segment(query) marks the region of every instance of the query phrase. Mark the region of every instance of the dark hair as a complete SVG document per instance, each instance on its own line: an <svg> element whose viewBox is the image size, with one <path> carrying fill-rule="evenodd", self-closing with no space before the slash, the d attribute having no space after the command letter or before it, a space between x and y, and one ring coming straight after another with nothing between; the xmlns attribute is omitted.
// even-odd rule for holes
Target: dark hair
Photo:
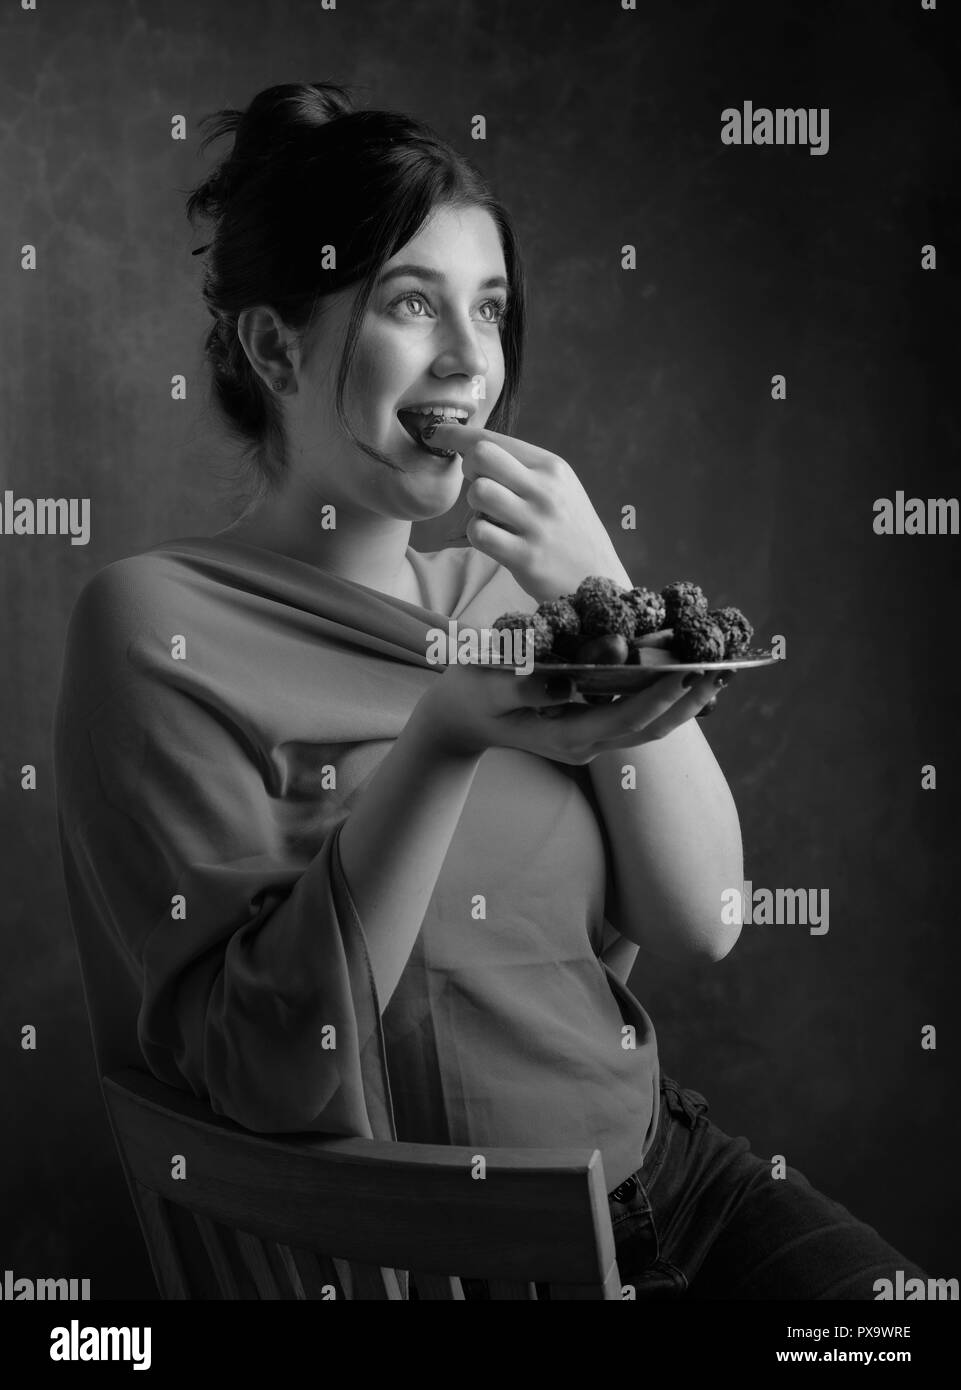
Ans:
<svg viewBox="0 0 961 1390"><path fill-rule="evenodd" d="M336 417L348 436L368 455L391 467L393 461L359 439L348 422L342 401L357 338L374 283L383 265L416 234L436 205L479 206L489 210L498 227L510 288L501 325L505 382L488 422L490 429L511 431L522 364L525 311L525 276L511 219L476 168L423 123L398 112L354 109L347 89L329 82L276 85L258 93L244 112L228 109L209 114L200 124L211 127L200 148L233 131L233 149L206 180L189 193L185 210L192 226L199 215L217 223L206 264L202 295L215 321L205 340L205 352L213 367L213 398L231 432L244 442L243 463L252 464L258 492L275 490L285 471L285 441L281 408L248 360L237 333L238 315L247 307L267 303L297 335L306 337L325 296L361 283L346 332L336 388ZM320 248L327 243L336 247L336 269L322 269Z"/></svg>

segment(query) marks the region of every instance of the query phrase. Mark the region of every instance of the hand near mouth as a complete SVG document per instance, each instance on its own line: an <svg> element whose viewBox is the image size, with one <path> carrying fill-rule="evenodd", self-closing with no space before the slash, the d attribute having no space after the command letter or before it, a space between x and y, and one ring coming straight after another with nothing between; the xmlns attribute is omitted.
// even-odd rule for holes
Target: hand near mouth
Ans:
<svg viewBox="0 0 961 1390"><path fill-rule="evenodd" d="M633 586L617 555L611 540L572 467L558 455L527 442L478 426L445 423L436 425L429 437L430 447L452 449L463 456L462 471L469 484L465 497L474 513L465 530L472 546L505 566L525 592L541 603L574 591L586 575L604 575L629 588Z"/></svg>

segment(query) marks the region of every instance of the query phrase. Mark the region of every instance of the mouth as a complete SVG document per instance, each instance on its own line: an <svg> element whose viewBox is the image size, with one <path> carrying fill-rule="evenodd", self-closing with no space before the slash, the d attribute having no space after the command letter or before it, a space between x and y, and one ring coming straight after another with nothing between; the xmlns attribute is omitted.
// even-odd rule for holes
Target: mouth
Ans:
<svg viewBox="0 0 961 1390"><path fill-rule="evenodd" d="M426 452L436 457L451 458L456 456L456 451L434 447L422 438L422 431L431 423L437 421L445 424L454 423L461 425L466 425L473 411L469 408L443 405L439 404L400 408L396 413L399 422L415 443Z"/></svg>

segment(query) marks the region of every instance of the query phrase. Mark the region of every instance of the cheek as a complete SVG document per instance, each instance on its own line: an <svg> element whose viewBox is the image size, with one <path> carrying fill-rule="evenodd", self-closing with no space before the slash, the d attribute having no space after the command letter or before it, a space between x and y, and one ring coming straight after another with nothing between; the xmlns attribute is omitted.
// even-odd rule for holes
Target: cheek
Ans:
<svg viewBox="0 0 961 1390"><path fill-rule="evenodd" d="M489 396L491 400L496 399L495 393L491 388L496 388L496 394L500 393L506 377L505 361L502 341L499 337L486 348L489 362L489 370L487 376Z"/></svg>
<svg viewBox="0 0 961 1390"><path fill-rule="evenodd" d="M351 372L351 380L354 384L354 390L362 397L375 398L381 395L398 396L403 393L405 377L410 377L410 359L409 350L405 353L395 339L388 334L369 333L358 341Z"/></svg>
<svg viewBox="0 0 961 1390"><path fill-rule="evenodd" d="M491 368L486 377L486 398L479 405L485 414L485 418L491 415L502 392L506 375L502 356L498 356L496 363L491 359Z"/></svg>

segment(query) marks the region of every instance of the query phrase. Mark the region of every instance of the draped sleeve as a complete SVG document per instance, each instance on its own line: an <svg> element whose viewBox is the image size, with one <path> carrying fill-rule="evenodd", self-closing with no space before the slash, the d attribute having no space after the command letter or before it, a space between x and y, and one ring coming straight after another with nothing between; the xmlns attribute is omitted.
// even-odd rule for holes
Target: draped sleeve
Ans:
<svg viewBox="0 0 961 1390"><path fill-rule="evenodd" d="M240 658L209 610L193 609L190 589L182 589L165 605L156 574L133 558L102 570L83 590L70 621L54 731L59 835L73 923L80 947L89 1007L95 1019L109 1015L111 997L136 998L136 1047L159 1080L190 1089L217 1113L258 1131L312 1131L392 1139L394 1131L380 1010L364 934L341 867L337 842L347 813L344 796L327 798L306 829L290 816L309 802L285 797L285 775L234 690L264 684L268 657L251 644ZM309 775L332 754L323 744L324 663L314 642L311 659L318 742L309 744ZM269 604L237 591L248 643ZM106 1026L93 1036L102 1067L127 1058ZM228 671L222 652L229 648L240 667ZM177 638L185 639L186 659L177 659ZM343 676L337 667L338 699L343 699Z"/></svg>

